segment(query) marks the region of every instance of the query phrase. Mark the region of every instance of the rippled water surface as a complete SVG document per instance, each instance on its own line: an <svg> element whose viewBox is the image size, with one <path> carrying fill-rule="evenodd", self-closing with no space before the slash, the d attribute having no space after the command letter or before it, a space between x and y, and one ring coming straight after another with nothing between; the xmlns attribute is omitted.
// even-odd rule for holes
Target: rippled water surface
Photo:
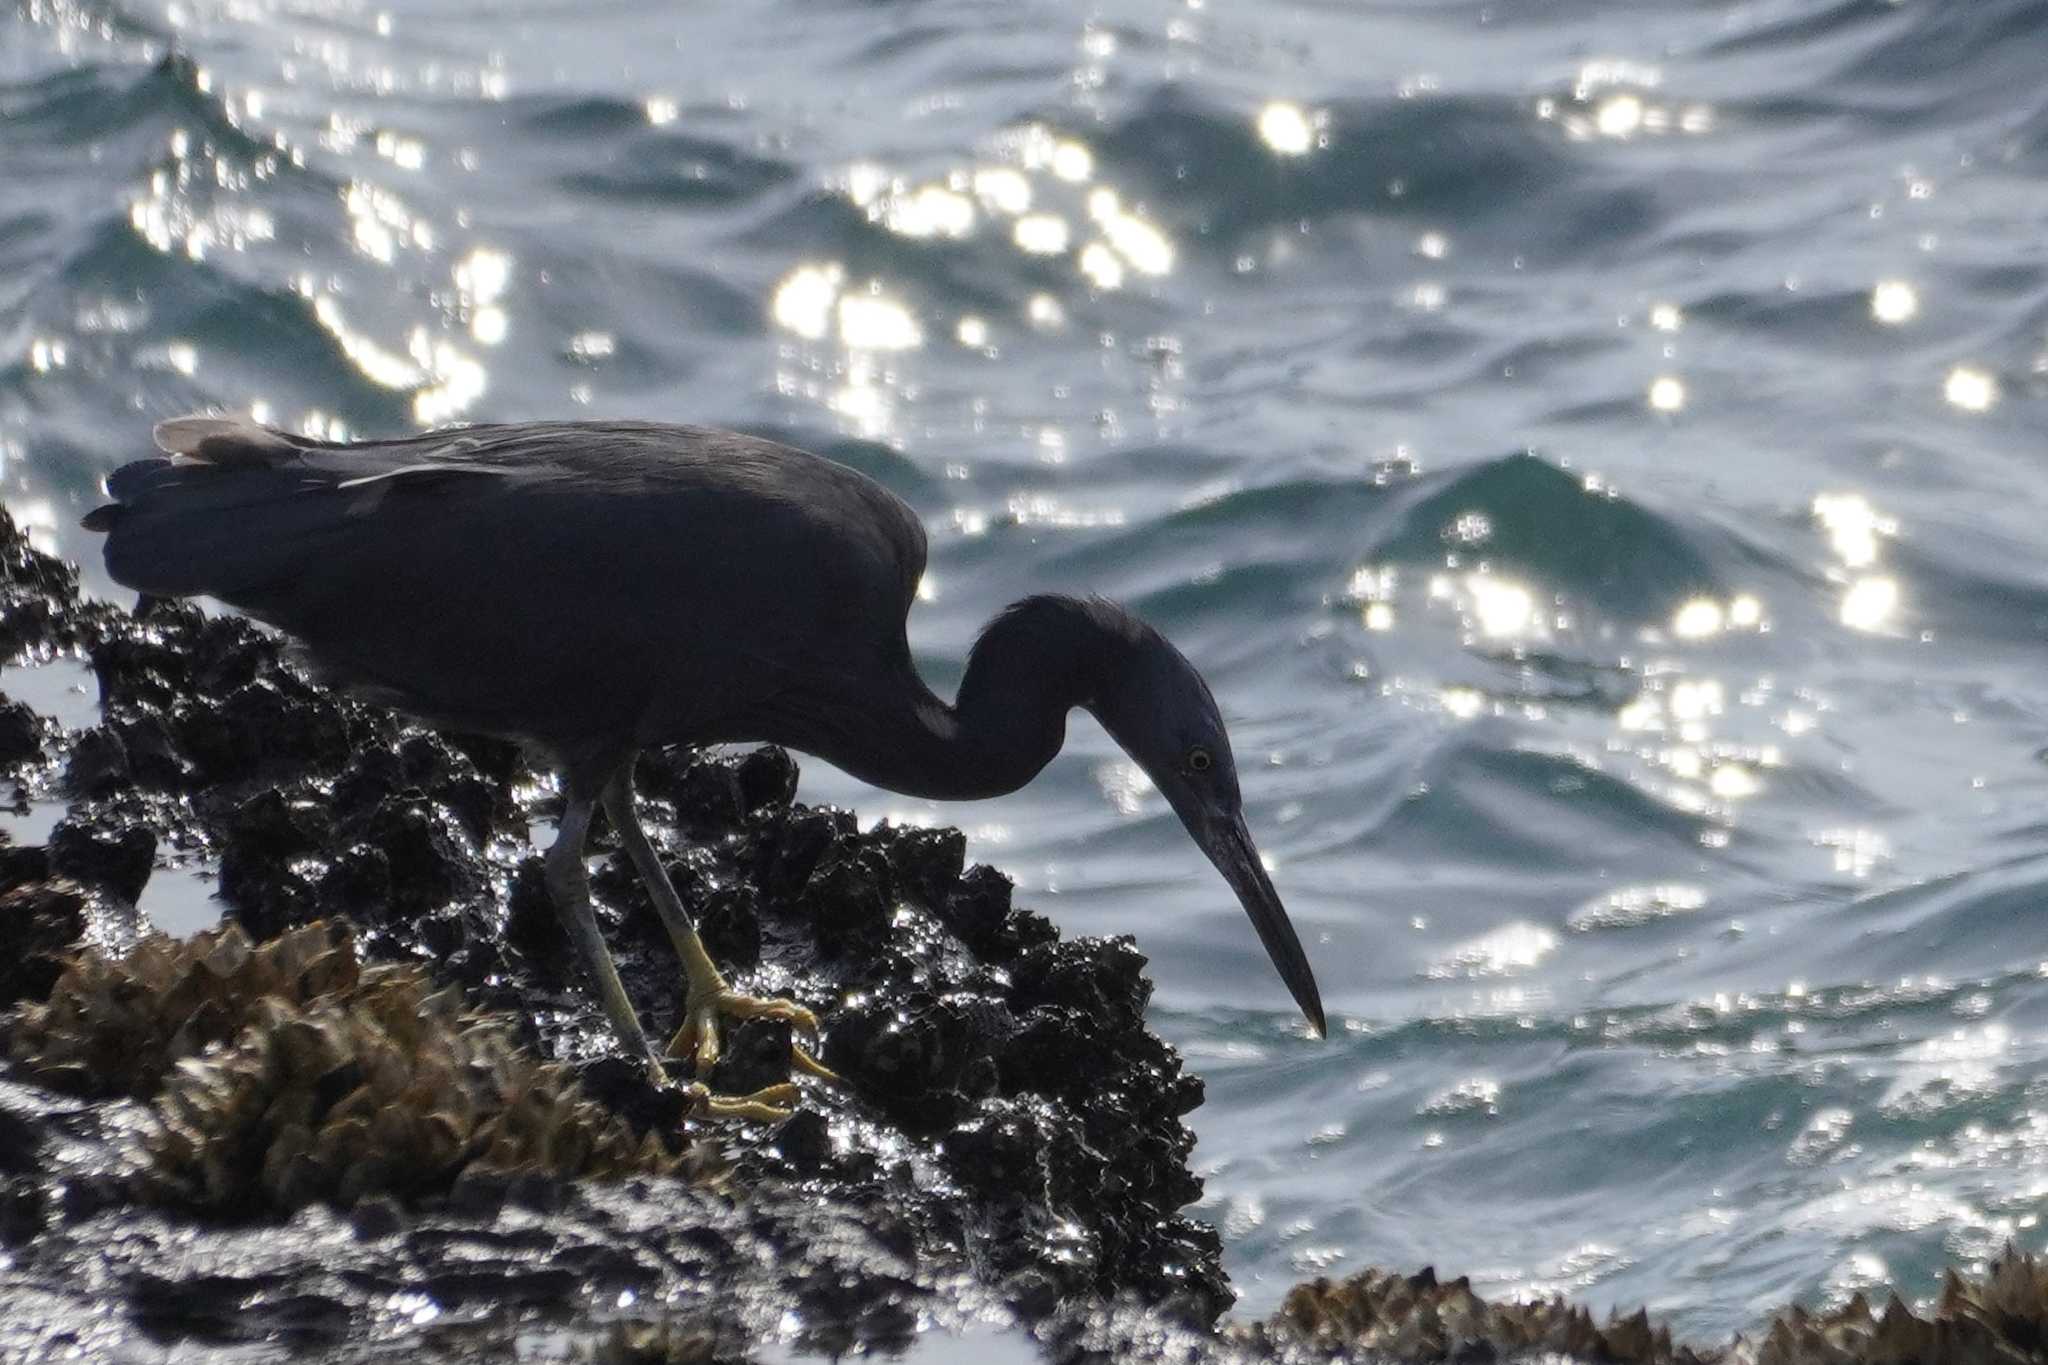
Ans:
<svg viewBox="0 0 2048 1365"><path fill-rule="evenodd" d="M1334 1037L1308 1041L1228 892L1092 721L1027 792L972 807L880 796L812 764L805 791L879 817L953 822L1073 932L1134 932L1155 967L1158 1023L1211 1082L1198 1155L1248 1311L1306 1273L1433 1262L1499 1293L1564 1287L1601 1303L1646 1301L1711 1339L1791 1294L1817 1303L1884 1280L1926 1295L1938 1264L2029 1243L2048 1178L2048 650L2048 192L2048 9L2033 0L1502 2L767 0L744 4L31 0L0 19L0 473L8 506L71 554L99 475L144 450L150 420L213 404L319 434L397 432L448 421L607 414L743 425L828 450L882 477L926 515L933 561L912 634L928 673L950 686L981 621L1026 591L1093 588L1134 602L1205 668L1231 719L1254 824L1322 976Z"/></svg>

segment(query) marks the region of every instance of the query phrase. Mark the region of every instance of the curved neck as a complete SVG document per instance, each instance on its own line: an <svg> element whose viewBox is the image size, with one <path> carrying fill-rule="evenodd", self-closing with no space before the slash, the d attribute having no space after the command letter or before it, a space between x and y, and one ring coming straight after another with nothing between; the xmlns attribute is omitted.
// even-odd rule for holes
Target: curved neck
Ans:
<svg viewBox="0 0 2048 1365"><path fill-rule="evenodd" d="M1105 602L1042 595L1014 603L987 626L973 648L955 705L948 706L918 678L905 650L900 674L884 699L866 701L852 731L843 731L824 744L806 747L862 780L903 794L936 799L976 799L1008 793L1022 787L1060 751L1068 710L1093 705L1116 674L1131 634L1124 613Z"/></svg>

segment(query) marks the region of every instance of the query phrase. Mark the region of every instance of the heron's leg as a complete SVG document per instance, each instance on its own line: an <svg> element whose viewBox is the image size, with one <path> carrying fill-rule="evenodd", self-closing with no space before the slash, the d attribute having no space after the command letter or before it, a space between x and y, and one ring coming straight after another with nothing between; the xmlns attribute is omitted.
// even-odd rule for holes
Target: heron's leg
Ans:
<svg viewBox="0 0 2048 1365"><path fill-rule="evenodd" d="M561 921L590 974L605 1011L619 1039L629 1053L645 1061L658 1084L667 1082L665 1072L651 1047L622 984L596 922L590 898L584 855L586 837L596 803L588 796L576 795L571 785L557 829L557 835L544 857L545 882Z"/></svg>
<svg viewBox="0 0 2048 1365"><path fill-rule="evenodd" d="M748 996L732 990L709 956L637 818L634 806L630 765L622 768L605 789L604 804L611 821L648 891L683 963L687 982L684 1023L667 1048L667 1056L694 1054L697 1076L706 1076L720 1052L718 1017L782 1019L815 1037L820 1026L812 1012L794 1001ZM827 1080L838 1081L839 1077L801 1047L792 1047L792 1061L798 1069Z"/></svg>

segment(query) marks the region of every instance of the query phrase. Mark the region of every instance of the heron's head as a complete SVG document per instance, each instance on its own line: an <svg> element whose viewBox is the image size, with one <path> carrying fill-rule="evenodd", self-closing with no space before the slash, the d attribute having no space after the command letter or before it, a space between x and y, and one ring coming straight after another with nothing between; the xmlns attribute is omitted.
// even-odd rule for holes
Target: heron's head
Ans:
<svg viewBox="0 0 2048 1365"><path fill-rule="evenodd" d="M1324 1013L1310 965L1247 828L1230 741L1210 689L1194 666L1157 632L1147 627L1133 631L1122 667L1104 681L1091 709L1105 728L1160 791L1192 837L1231 886L1249 916L1273 962L1310 1025L1319 1036L1325 1031Z"/></svg>

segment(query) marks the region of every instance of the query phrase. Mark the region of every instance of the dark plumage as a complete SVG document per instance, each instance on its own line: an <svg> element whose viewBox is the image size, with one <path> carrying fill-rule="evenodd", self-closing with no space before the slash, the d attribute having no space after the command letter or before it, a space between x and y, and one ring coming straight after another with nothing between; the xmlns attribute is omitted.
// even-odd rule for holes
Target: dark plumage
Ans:
<svg viewBox="0 0 2048 1365"><path fill-rule="evenodd" d="M715 1014L764 1011L812 1022L789 1002L746 1002L718 981L631 812L630 758L645 745L768 740L816 755L874 784L914 795L972 799L1019 788L1059 751L1069 708L1087 707L1148 773L1240 896L1291 991L1318 1032L1324 1021L1310 969L1245 830L1228 738L1200 674L1152 628L1107 600L1030 597L1001 612L974 646L955 706L932 694L912 666L905 621L926 561L925 533L911 509L866 476L812 454L726 431L645 423L520 423L347 444L316 441L229 419L187 418L160 424L156 439L168 456L126 465L107 480L113 503L90 514L114 579L149 595L217 597L296 636L326 675L448 727L520 737L554 755L565 777L566 810L549 862L550 887L628 1047L649 1052L590 917L580 850L594 804L606 803L684 956L693 986L686 1034L705 1062L716 1050Z"/></svg>

